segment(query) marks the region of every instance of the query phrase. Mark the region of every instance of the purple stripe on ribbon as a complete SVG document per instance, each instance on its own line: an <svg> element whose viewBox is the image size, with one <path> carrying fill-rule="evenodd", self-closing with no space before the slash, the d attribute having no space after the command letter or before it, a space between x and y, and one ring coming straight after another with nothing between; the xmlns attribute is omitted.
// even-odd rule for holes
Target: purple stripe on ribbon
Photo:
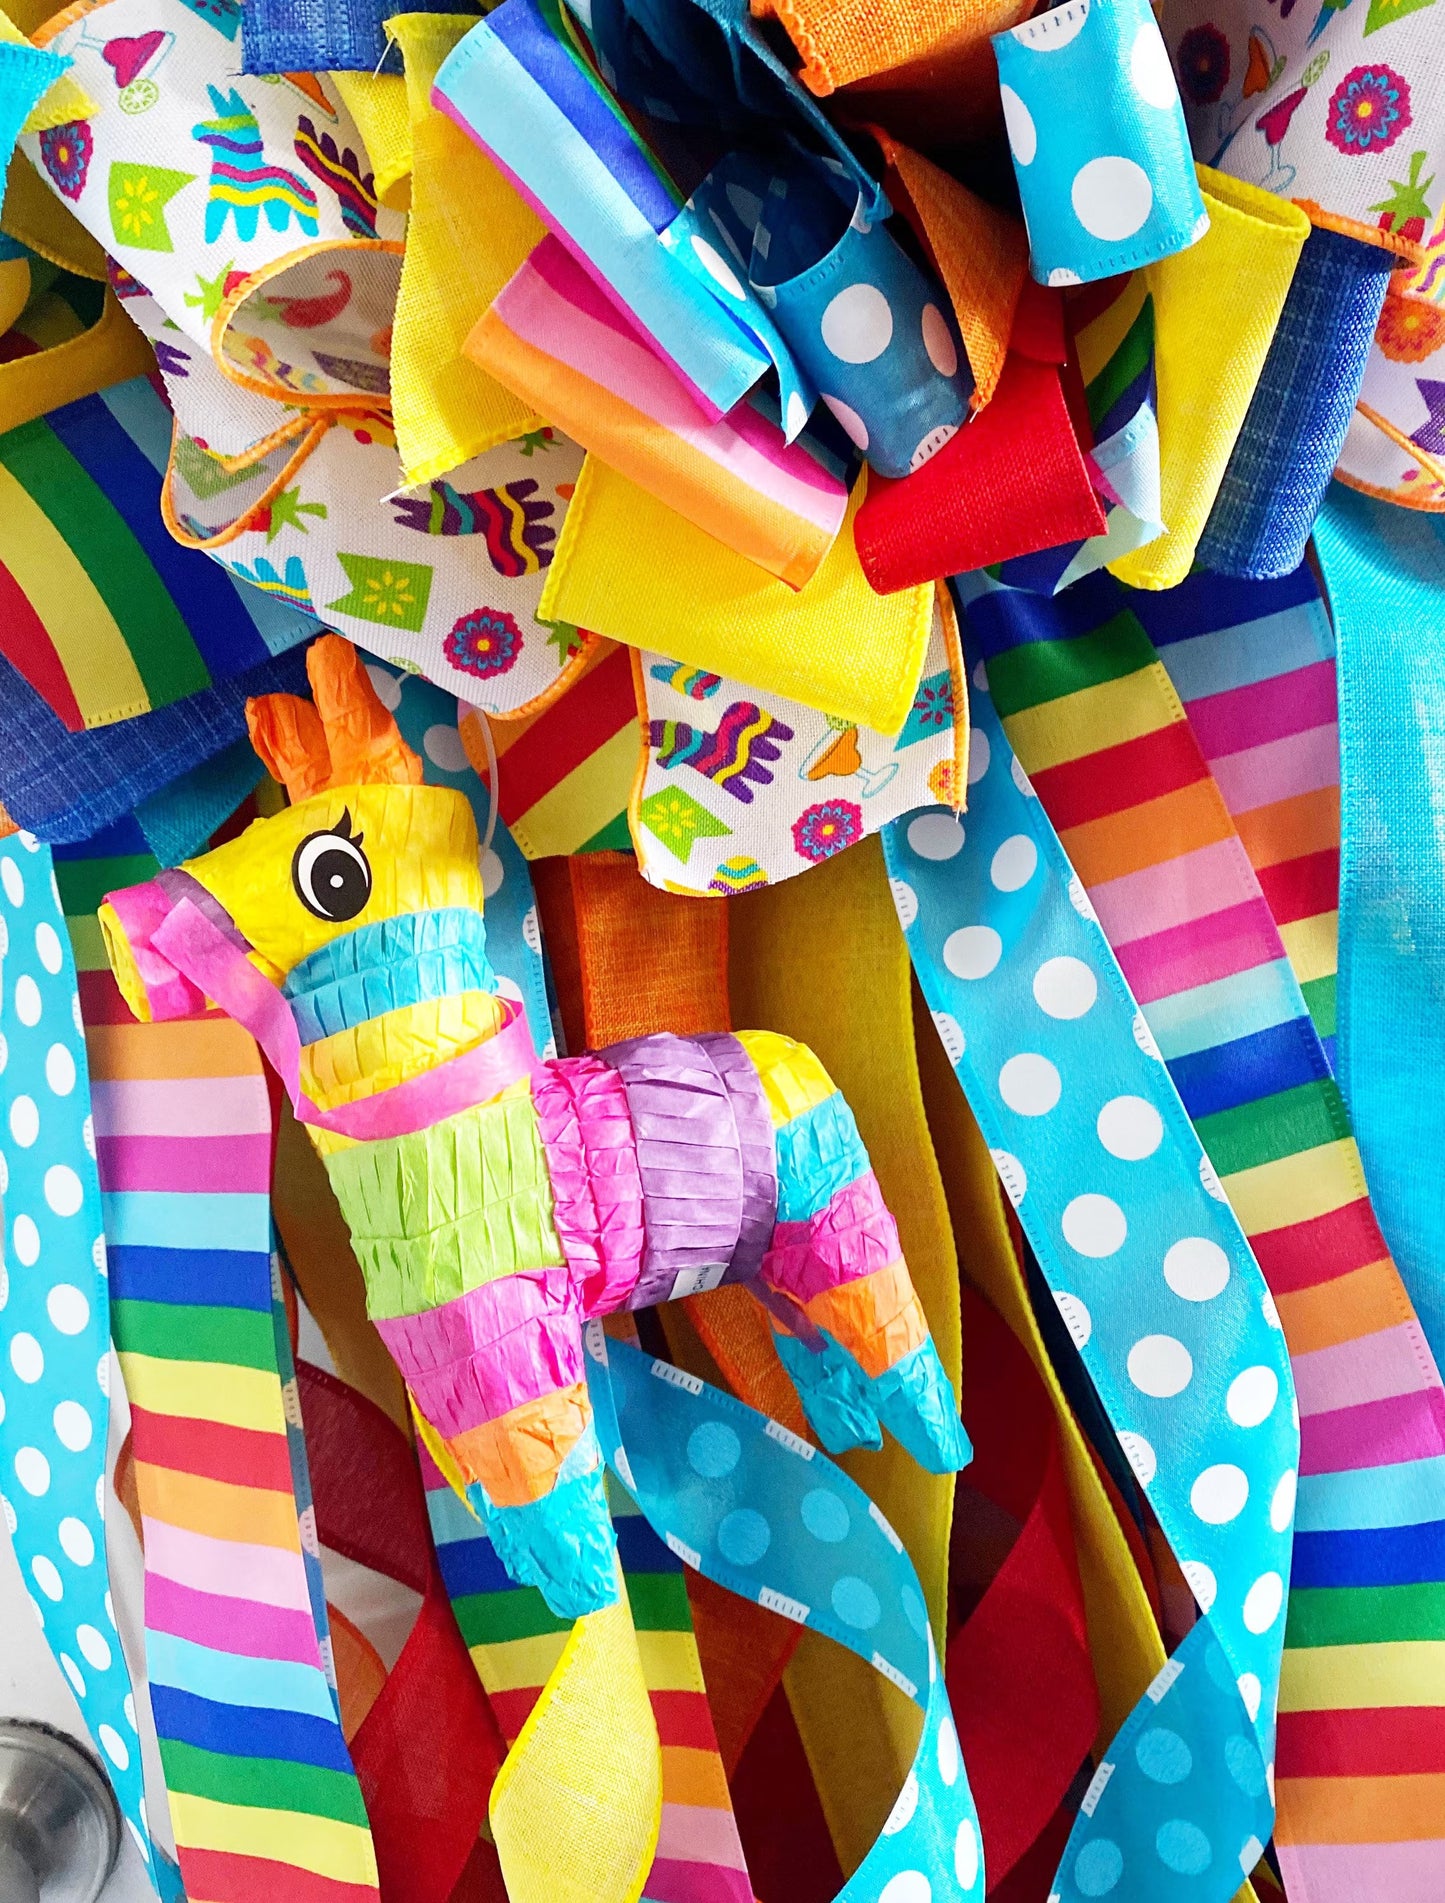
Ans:
<svg viewBox="0 0 1445 1903"><path fill-rule="evenodd" d="M706 1049L695 1039L660 1033L609 1046L600 1054L622 1077L633 1125L644 1202L645 1242L641 1273L627 1305L636 1309L718 1285L740 1241L744 1207L743 1166L738 1132L728 1089Z"/></svg>
<svg viewBox="0 0 1445 1903"><path fill-rule="evenodd" d="M722 1281L729 1283L754 1281L774 1232L778 1195L776 1135L767 1099L756 1068L741 1042L730 1033L701 1035L696 1042L706 1052L723 1081L732 1110L741 1154L743 1203L739 1240Z"/></svg>
<svg viewBox="0 0 1445 1903"><path fill-rule="evenodd" d="M435 1308L375 1323L425 1417L446 1440L502 1415L525 1402L570 1386L583 1378L581 1319L566 1268L522 1271L491 1281Z"/></svg>
<svg viewBox="0 0 1445 1903"><path fill-rule="evenodd" d="M806 1220L778 1223L763 1266L764 1279L805 1305L819 1293L867 1275L898 1261L902 1253L896 1223L885 1204L875 1174L871 1170L835 1193L825 1208Z"/></svg>
<svg viewBox="0 0 1445 1903"><path fill-rule="evenodd" d="M533 1096L554 1196L554 1222L571 1275L580 1289L582 1311L588 1318L611 1312L627 1303L641 1272L644 1242L643 1191L628 1100L622 1078L594 1053L552 1061L533 1077Z"/></svg>

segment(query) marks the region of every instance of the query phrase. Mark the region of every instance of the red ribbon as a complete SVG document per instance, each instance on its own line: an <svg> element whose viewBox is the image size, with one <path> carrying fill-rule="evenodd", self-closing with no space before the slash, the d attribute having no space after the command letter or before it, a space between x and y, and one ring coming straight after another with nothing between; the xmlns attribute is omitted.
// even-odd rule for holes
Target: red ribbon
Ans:
<svg viewBox="0 0 1445 1903"><path fill-rule="evenodd" d="M1105 532L1106 524L1066 403L1060 372L1066 353L1059 296L1030 283L1020 298L1005 365L993 397L926 465L908 477L890 482L870 473L867 495L854 520L855 543L865 576L875 592L886 594Z"/></svg>
<svg viewBox="0 0 1445 1903"><path fill-rule="evenodd" d="M505 1746L452 1611L433 1548L419 1471L404 1435L376 1405L335 1377L301 1360L297 1368L319 1539L325 1546L422 1594L422 1609L395 1665L349 1747L367 1809L384 1903L447 1903L471 1862Z"/></svg>
<svg viewBox="0 0 1445 1903"><path fill-rule="evenodd" d="M992 1308L965 1286L961 1296L964 1351L963 1417L975 1447L975 1460L962 1476L955 1514L955 1576L968 1574L960 1552L978 1515L968 1496L982 1495L1021 1525L1009 1551L970 1613L948 1640L944 1671L980 1820L991 1895L1049 1828L1093 1745L1100 1715L1057 1425L1044 1385L1024 1348Z"/></svg>

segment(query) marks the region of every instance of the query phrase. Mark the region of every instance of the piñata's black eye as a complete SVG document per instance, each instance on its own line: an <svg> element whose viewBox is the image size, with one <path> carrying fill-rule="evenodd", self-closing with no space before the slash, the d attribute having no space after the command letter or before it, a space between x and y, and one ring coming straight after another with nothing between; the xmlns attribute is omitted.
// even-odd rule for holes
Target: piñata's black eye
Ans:
<svg viewBox="0 0 1445 1903"><path fill-rule="evenodd" d="M357 916L369 901L372 885L371 869L362 848L362 835L352 838L350 813L346 810L336 828L311 834L297 847L292 866L292 881L298 896L310 912L329 922L343 922Z"/></svg>

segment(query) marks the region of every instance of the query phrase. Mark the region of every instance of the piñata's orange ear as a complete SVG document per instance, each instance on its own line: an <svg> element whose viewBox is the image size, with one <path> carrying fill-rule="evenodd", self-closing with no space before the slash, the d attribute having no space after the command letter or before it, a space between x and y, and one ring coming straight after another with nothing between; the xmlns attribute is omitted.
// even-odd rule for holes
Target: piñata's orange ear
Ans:
<svg viewBox="0 0 1445 1903"><path fill-rule="evenodd" d="M394 718L381 702L353 644L338 635L326 634L317 639L308 651L307 664L316 710L323 725L330 754L332 786L384 783L421 784L423 777L422 760L403 740Z"/></svg>
<svg viewBox="0 0 1445 1903"><path fill-rule="evenodd" d="M320 716L312 703L293 695L277 693L249 699L246 706L246 718L252 745L275 779L284 785L293 804L325 789L331 782L331 761L327 738Z"/></svg>

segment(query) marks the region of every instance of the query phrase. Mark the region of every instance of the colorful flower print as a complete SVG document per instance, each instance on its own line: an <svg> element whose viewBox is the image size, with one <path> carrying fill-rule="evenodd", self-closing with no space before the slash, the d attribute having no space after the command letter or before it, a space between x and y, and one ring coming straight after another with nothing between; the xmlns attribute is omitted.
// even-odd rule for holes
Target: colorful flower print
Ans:
<svg viewBox="0 0 1445 1903"><path fill-rule="evenodd" d="M1393 362L1416 363L1424 362L1445 345L1445 310L1425 299L1387 291L1376 334L1376 340L1384 356Z"/></svg>
<svg viewBox="0 0 1445 1903"><path fill-rule="evenodd" d="M445 654L451 665L460 671L483 678L502 674L510 670L520 656L523 645L522 631L514 617L506 611L481 607L459 619L446 639Z"/></svg>
<svg viewBox="0 0 1445 1903"><path fill-rule="evenodd" d="M1230 76L1231 58L1228 41L1218 28L1210 24L1201 24L1184 34L1177 49L1178 83L1188 99L1196 105L1213 104L1221 98Z"/></svg>
<svg viewBox="0 0 1445 1903"><path fill-rule="evenodd" d="M39 136L40 153L45 169L58 190L68 199L77 200L84 190L93 150L92 134L87 121L77 121L57 127L42 130Z"/></svg>
<svg viewBox="0 0 1445 1903"><path fill-rule="evenodd" d="M940 804L956 806L960 798L954 761L950 758L939 761L930 770L927 782L930 793Z"/></svg>
<svg viewBox="0 0 1445 1903"><path fill-rule="evenodd" d="M1382 64L1353 68L1337 86L1329 104L1325 136L1342 154L1356 155L1383 150L1392 144L1411 123L1410 92L1407 80Z"/></svg>
<svg viewBox="0 0 1445 1903"><path fill-rule="evenodd" d="M820 862L856 843L863 835L863 816L859 806L849 801L838 799L823 802L808 808L792 825L792 835L795 849L802 858L814 863Z"/></svg>

